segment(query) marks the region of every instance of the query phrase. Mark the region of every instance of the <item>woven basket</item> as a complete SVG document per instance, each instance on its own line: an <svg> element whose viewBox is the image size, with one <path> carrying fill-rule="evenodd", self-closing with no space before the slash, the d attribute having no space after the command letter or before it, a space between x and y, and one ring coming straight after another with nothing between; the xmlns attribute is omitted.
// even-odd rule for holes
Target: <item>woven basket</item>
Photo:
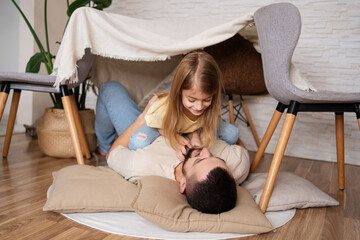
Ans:
<svg viewBox="0 0 360 240"><path fill-rule="evenodd" d="M62 109L47 108L45 112L37 129L38 138L38 142L40 150L45 154L49 156L61 158L69 158L76 157L70 133L65 113L66 112ZM94 152L97 146L97 139L95 133L94 126L95 118L95 114L93 110L83 110L79 112L82 123L89 148L90 152Z"/></svg>

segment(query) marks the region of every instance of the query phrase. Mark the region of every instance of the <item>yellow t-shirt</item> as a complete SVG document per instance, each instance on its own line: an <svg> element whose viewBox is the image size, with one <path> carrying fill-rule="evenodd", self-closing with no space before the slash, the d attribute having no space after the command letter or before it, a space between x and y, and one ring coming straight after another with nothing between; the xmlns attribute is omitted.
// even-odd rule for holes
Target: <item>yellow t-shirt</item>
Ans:
<svg viewBox="0 0 360 240"><path fill-rule="evenodd" d="M168 97L166 96L158 99L151 105L146 115L145 116L145 120L148 126L155 128L163 128L163 126L162 126L165 113L168 107ZM177 131L179 133L190 133L195 131L202 127L202 119L200 116L197 120L193 121L188 118L185 114L182 114L179 123Z"/></svg>

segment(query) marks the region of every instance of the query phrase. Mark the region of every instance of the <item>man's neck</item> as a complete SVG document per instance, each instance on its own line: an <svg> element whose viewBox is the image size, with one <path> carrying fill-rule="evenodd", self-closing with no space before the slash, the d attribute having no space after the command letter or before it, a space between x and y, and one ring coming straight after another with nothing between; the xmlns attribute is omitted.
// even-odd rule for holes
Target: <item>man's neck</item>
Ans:
<svg viewBox="0 0 360 240"><path fill-rule="evenodd" d="M180 163L175 167L174 172L175 179L177 182L181 182L180 181L183 176L182 171L183 162Z"/></svg>

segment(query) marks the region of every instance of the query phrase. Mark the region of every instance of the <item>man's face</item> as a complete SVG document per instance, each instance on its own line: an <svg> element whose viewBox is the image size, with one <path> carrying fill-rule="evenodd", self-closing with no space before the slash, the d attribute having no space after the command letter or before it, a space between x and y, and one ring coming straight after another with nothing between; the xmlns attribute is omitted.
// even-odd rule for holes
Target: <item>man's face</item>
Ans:
<svg viewBox="0 0 360 240"><path fill-rule="evenodd" d="M192 176L196 176L199 182L200 181L205 180L209 172L215 168L220 167L225 169L231 174L230 170L226 164L223 160L212 155L207 148L204 148L200 149L190 149L185 157L182 170L184 175L184 176L188 177Z"/></svg>

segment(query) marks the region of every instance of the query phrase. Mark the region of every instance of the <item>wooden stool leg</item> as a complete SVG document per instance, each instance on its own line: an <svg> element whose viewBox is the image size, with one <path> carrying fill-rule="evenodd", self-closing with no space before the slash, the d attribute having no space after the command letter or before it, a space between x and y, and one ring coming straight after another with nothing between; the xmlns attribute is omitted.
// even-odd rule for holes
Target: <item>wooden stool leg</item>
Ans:
<svg viewBox="0 0 360 240"><path fill-rule="evenodd" d="M273 158L265 184L259 205L260 209L263 213L265 212L272 192L277 174L279 170L282 159L288 142L295 120L297 111L297 102L292 102L293 106L291 107L291 111L287 113L284 122L275 151Z"/></svg>
<svg viewBox="0 0 360 240"><path fill-rule="evenodd" d="M1 86L0 97L0 121L1 121L4 109L5 109L6 104L7 100L10 90L10 84L6 82L3 82Z"/></svg>
<svg viewBox="0 0 360 240"><path fill-rule="evenodd" d="M266 131L263 137L257 152L251 165L250 170L251 173L254 173L265 151L267 146L270 141L273 134L284 111L287 106L282 104L283 103L278 103L277 107L274 113Z"/></svg>
<svg viewBox="0 0 360 240"><path fill-rule="evenodd" d="M356 112L355 111L356 115L358 122L359 128L360 130L360 103L359 103L355 106Z"/></svg>
<svg viewBox="0 0 360 240"><path fill-rule="evenodd" d="M230 94L228 94L229 98L228 102L229 110L229 122L234 125L235 125L234 114L234 108L233 104L232 95Z"/></svg>
<svg viewBox="0 0 360 240"><path fill-rule="evenodd" d="M75 119L72 108L70 99L69 92L66 86L62 85L61 87L60 85L61 91L62 97L61 97L64 108L65 113L68 123L70 132L72 139L75 152L78 164L84 164L84 160L79 139L78 133L76 127Z"/></svg>
<svg viewBox="0 0 360 240"><path fill-rule="evenodd" d="M83 128L79 113L75 100L73 93L72 95L71 93L70 98L71 104L74 115L76 127L78 131L79 137L80 142L85 155L86 159L90 159L91 157L90 151L88 146L85 134Z"/></svg>
<svg viewBox="0 0 360 240"><path fill-rule="evenodd" d="M8 155L9 150L15 121L21 93L21 90L15 90L13 93L12 101L10 110L8 122L7 127L6 134L4 142L3 150L2 154L3 158L6 158Z"/></svg>
<svg viewBox="0 0 360 240"><path fill-rule="evenodd" d="M257 146L259 147L260 143L260 141L257 134L254 124L253 125L252 119L250 115L249 111L246 104L245 103L245 102L241 96L241 104L244 110L245 115L248 122L253 136Z"/></svg>
<svg viewBox="0 0 360 240"><path fill-rule="evenodd" d="M229 109L229 122L233 125L235 126L234 108L233 104L232 95L230 94L228 94L229 99L228 103ZM244 148L246 148L244 144L239 137L237 141L235 144L240 146Z"/></svg>
<svg viewBox="0 0 360 240"><path fill-rule="evenodd" d="M336 136L337 156L338 179L338 185L339 189L343 190L345 187L345 179L344 158L344 113L335 113Z"/></svg>

